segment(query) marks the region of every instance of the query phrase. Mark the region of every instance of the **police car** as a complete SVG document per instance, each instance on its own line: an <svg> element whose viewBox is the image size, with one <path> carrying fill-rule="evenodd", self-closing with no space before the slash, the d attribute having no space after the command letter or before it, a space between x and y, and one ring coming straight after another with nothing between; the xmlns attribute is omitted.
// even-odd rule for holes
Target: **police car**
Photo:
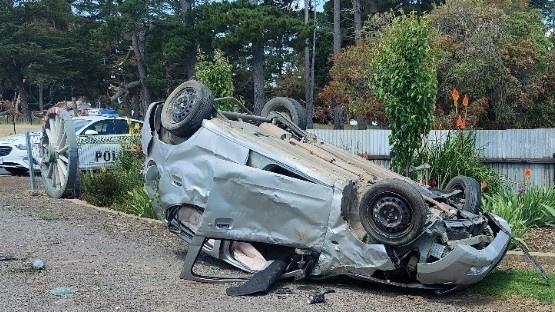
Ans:
<svg viewBox="0 0 555 312"><path fill-rule="evenodd" d="M86 116L79 116L73 118L74 129L78 138L79 148L79 168L83 170L86 169L97 169L103 166L108 166L116 160L120 149L122 142L129 142L132 133L139 133L142 126L142 121L117 116L117 114L100 110L89 110ZM40 171L40 156L38 150L41 132L37 131L31 133L32 147L32 158L31 162L29 160L25 134L21 134L0 138L0 167L13 174L25 174L29 169L32 162L35 171Z"/></svg>

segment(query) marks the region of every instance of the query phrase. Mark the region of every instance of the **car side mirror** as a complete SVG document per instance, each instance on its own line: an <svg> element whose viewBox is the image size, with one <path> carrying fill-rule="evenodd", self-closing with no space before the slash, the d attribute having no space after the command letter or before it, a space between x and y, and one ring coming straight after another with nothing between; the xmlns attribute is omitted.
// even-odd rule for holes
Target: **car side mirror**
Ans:
<svg viewBox="0 0 555 312"><path fill-rule="evenodd" d="M98 135L98 132L94 130L89 129L88 131L87 129L84 133L84 135Z"/></svg>

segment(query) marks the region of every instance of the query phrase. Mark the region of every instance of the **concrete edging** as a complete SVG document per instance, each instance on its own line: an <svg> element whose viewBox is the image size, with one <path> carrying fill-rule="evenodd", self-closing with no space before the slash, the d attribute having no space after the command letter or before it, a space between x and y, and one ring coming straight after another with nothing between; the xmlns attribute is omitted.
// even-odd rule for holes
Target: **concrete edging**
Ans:
<svg viewBox="0 0 555 312"><path fill-rule="evenodd" d="M119 211L107 208L95 206L84 201L79 199L64 199L73 203L86 207L95 209L99 211L106 212L112 214L123 216L136 219L139 220L149 223L161 224L165 225L166 223L160 220L142 217L140 216L129 214Z"/></svg>
<svg viewBox="0 0 555 312"><path fill-rule="evenodd" d="M545 265L555 265L555 253L549 252L548 253L544 252L530 252L531 255L538 260L540 264ZM510 250L506 254L503 261L512 261L529 262L522 251Z"/></svg>

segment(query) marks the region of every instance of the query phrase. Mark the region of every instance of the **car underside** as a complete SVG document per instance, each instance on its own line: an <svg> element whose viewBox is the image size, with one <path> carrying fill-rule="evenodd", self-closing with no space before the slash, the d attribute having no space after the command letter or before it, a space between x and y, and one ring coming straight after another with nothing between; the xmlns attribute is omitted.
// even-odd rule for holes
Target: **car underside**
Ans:
<svg viewBox="0 0 555 312"><path fill-rule="evenodd" d="M510 230L507 222L494 215L480 212L481 192L479 183L473 179L461 176L454 178L444 190L431 189L367 160L324 142L303 129L304 110L296 101L286 98L276 98L268 102L261 116L214 110L212 94L206 87L195 81L184 83L173 92L164 103L153 103L148 110L142 136L143 151L146 156L145 171L146 189L160 218L167 222L169 229L187 242L189 247L181 277L198 281L225 282L242 280L197 275L192 269L201 251L254 275L242 285L228 289L229 295L241 295L267 291L278 278L323 279L338 276L348 276L357 279L406 287L431 289L441 292L453 290L480 281L503 258L510 240Z"/></svg>

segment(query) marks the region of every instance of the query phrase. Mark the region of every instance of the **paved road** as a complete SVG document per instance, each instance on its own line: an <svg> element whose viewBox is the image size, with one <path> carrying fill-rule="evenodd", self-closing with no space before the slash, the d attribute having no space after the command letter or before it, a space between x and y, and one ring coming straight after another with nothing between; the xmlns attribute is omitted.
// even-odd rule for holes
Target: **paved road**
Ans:
<svg viewBox="0 0 555 312"><path fill-rule="evenodd" d="M502 302L486 297L463 295L436 297L421 293L414 293L346 280L334 281L324 284L283 282L279 290L265 296L233 298L225 295L225 285L205 284L180 280L178 276L187 247L166 230L162 224L138 220L131 217L98 210L66 200L54 200L43 195L31 196L26 177L0 177L0 256L13 255L21 260L0 261L0 311L231 311L458 311L524 311L530 309L513 307L506 302ZM198 270L218 275L237 274L235 270L224 264L207 258L203 258ZM324 304L308 305L307 298L312 291L329 288L336 290ZM76 294L69 298L59 298L50 294L51 289L62 286L75 288ZM35 257L44 259L46 267L43 271L36 272L29 269L28 260Z"/></svg>

